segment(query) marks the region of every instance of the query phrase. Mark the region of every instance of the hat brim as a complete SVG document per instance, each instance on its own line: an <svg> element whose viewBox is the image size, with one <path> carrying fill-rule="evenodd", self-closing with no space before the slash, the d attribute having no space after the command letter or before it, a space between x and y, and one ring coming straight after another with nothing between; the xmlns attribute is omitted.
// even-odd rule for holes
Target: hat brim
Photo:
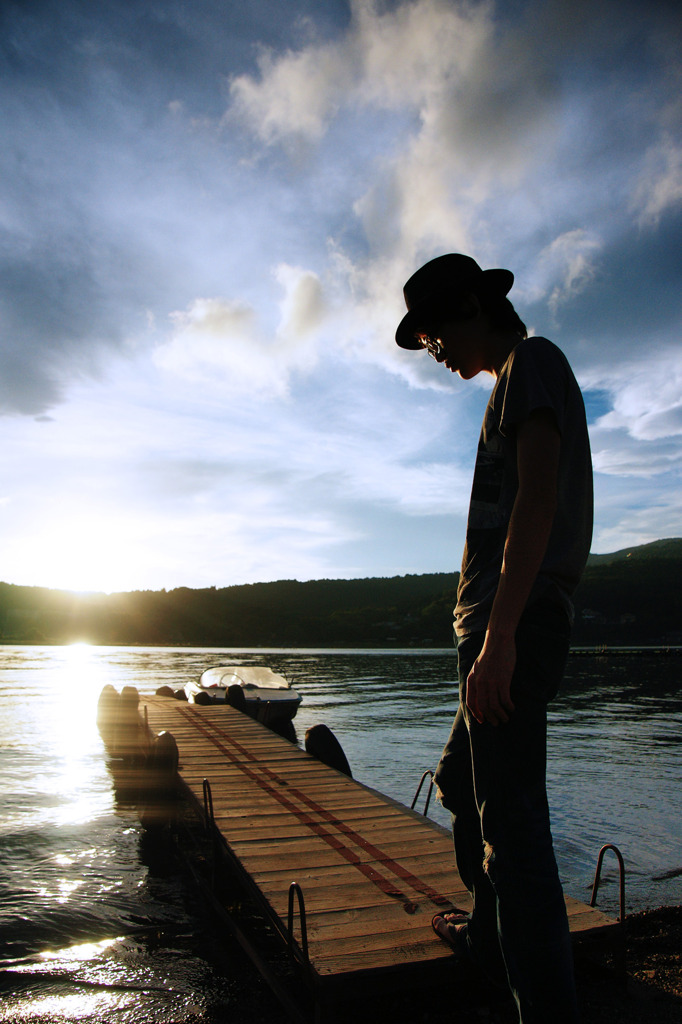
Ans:
<svg viewBox="0 0 682 1024"><path fill-rule="evenodd" d="M475 290L474 286L483 287L487 293L495 293L503 297L507 295L514 283L514 276L511 271L503 269L493 269L480 272L480 276L461 283L454 289L445 290L440 289L432 293L408 311L398 326L395 337L396 343L401 347L408 350L420 350L423 346L415 335L436 305L441 305L445 302L455 301L461 296Z"/></svg>

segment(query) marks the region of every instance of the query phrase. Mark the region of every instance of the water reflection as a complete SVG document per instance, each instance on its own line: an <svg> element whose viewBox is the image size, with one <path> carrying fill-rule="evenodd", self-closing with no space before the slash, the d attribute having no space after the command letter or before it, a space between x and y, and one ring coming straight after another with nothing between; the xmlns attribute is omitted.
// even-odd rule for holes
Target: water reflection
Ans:
<svg viewBox="0 0 682 1024"><path fill-rule="evenodd" d="M202 1008L193 997L169 977L168 960L161 959L159 972L150 971L150 963L143 946L121 936L94 942L82 943L40 954L34 961L12 963L13 992L6 994L0 1009L0 1022L61 1021L91 1022L98 1024L115 1019L133 1024L145 1020L172 1019L178 1021L195 1018Z"/></svg>

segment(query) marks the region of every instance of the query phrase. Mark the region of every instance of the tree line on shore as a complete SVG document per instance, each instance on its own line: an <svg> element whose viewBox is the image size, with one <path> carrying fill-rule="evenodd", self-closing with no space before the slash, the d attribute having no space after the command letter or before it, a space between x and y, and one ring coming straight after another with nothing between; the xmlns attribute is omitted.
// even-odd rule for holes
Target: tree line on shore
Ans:
<svg viewBox="0 0 682 1024"><path fill-rule="evenodd" d="M141 591L113 594L85 594L0 583L0 642L57 644L83 641L98 644L228 647L449 646L452 641L452 612L456 597L457 573L441 573L351 580L281 581L215 588ZM575 597L574 645L607 646L643 644L682 645L681 599L679 581L682 570L682 538L656 542L607 555L592 556Z"/></svg>

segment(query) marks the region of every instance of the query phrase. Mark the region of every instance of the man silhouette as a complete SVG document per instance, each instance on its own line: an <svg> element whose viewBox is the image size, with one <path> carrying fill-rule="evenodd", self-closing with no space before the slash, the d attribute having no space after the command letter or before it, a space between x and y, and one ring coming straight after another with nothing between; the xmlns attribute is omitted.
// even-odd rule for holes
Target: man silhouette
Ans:
<svg viewBox="0 0 682 1024"><path fill-rule="evenodd" d="M512 989L522 1024L576 1024L578 1015L567 914L553 849L545 781L547 704L558 692L568 653L572 612L571 595L580 578L590 549L593 505L591 457L582 395L564 354L547 338L531 337L507 297L514 279L510 270L484 270L469 256L448 253L425 264L404 286L408 311L397 329L396 342L405 349L424 350L466 381L484 371L496 378L480 434L455 615L461 703L435 775L443 804L451 811L458 870L474 901L472 914L440 913L433 918L433 929L463 957L471 957L495 981Z"/></svg>

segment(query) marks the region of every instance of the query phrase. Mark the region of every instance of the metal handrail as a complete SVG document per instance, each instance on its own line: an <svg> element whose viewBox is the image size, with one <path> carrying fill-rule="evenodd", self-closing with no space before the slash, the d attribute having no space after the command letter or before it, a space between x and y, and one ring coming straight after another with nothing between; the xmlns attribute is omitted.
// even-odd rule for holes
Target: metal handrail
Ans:
<svg viewBox="0 0 682 1024"><path fill-rule="evenodd" d="M301 930L301 946L306 963L309 961L307 934L307 926L305 906L302 890L299 884L294 881L289 885L288 904L288 933L287 935L290 954L293 959L295 952L293 929L294 905L294 894L296 894L298 901L299 914Z"/></svg>
<svg viewBox="0 0 682 1024"><path fill-rule="evenodd" d="M203 778L203 796L204 806L205 826L207 831L211 830L215 825L211 787L208 778Z"/></svg>
<svg viewBox="0 0 682 1024"><path fill-rule="evenodd" d="M423 812L423 816L427 815L429 805L434 785L434 772L430 769L428 769L422 774L416 793L410 806L413 811L416 804L424 782L427 776L430 776L430 781L427 793L426 800Z"/></svg>
<svg viewBox="0 0 682 1024"><path fill-rule="evenodd" d="M623 856L620 851L614 844L608 843L603 846L599 853L590 902L590 907L594 907L596 904L597 893L600 882L601 870L604 858L607 851L612 851L615 855L617 859L619 867L619 879L620 913L618 919L621 923L625 920L625 869Z"/></svg>
<svg viewBox="0 0 682 1024"><path fill-rule="evenodd" d="M148 707L145 703L143 707L143 734L141 746L142 746L144 752L143 756L148 759L154 745L149 726Z"/></svg>

